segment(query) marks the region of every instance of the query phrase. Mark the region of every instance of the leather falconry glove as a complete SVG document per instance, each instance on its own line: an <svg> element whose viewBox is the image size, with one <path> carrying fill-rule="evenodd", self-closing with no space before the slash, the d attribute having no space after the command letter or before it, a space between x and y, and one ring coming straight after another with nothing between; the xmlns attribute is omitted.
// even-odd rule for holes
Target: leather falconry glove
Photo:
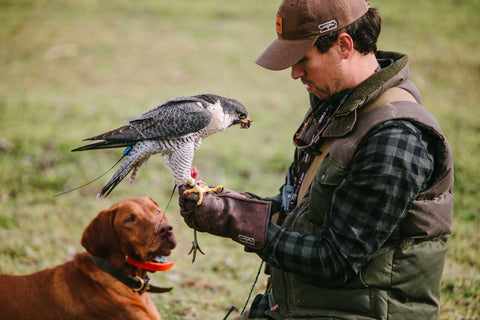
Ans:
<svg viewBox="0 0 480 320"><path fill-rule="evenodd" d="M207 232L213 235L230 238L239 243L253 249L262 249L265 243L266 235L270 212L270 202L257 200L246 194L241 194L225 188L223 190L215 192L209 192L205 194L201 205L197 205L198 197L197 193L184 194L184 189L182 186L179 190L179 203L182 215L185 221L188 226L201 232Z"/></svg>

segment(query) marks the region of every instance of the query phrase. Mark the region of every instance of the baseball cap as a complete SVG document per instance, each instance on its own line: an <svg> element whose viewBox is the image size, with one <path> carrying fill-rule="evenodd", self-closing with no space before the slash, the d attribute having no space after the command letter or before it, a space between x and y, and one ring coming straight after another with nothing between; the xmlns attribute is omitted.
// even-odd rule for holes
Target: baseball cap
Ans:
<svg viewBox="0 0 480 320"><path fill-rule="evenodd" d="M264 52L257 58L256 63L268 69L275 70L282 70L292 66L300 60L314 44L318 37L343 28L349 25L360 18L368 11L369 5L367 1L363 0L283 0L278 10L276 18L276 31L278 36Z"/></svg>

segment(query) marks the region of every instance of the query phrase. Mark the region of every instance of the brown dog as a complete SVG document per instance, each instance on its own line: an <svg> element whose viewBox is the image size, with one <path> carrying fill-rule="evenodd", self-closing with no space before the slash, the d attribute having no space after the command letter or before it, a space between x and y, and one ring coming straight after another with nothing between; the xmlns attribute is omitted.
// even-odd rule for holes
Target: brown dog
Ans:
<svg viewBox="0 0 480 320"><path fill-rule="evenodd" d="M95 219L91 222L83 233L82 244L88 251L75 255L73 260L54 268L23 276L0 275L0 319L156 319L161 319L155 306L146 291L157 292L165 292L172 288L156 287L148 284L148 278L146 269L162 266L152 261L159 256L167 256L177 244L170 225L163 212L150 197L123 200L114 205L110 209L101 211Z"/></svg>

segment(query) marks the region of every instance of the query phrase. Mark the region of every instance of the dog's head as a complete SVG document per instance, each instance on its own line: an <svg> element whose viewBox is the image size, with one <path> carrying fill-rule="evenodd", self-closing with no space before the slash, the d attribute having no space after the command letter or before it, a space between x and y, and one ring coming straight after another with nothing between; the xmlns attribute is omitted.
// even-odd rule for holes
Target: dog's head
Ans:
<svg viewBox="0 0 480 320"><path fill-rule="evenodd" d="M83 234L81 243L87 251L91 254L105 259L113 265L121 265L124 261L126 255L138 261L143 262L149 262L159 256L168 256L176 245L176 241L173 232L173 227L168 221L163 211L152 198L148 197L139 198L125 199L115 204L109 209L101 211L93 221L88 225Z"/></svg>

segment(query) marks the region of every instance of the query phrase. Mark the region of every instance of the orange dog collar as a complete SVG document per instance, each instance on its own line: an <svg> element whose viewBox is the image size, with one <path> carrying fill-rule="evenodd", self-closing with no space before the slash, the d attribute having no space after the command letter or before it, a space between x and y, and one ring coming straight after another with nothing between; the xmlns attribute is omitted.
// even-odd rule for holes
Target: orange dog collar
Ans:
<svg viewBox="0 0 480 320"><path fill-rule="evenodd" d="M148 271L153 272L162 271L166 271L170 269L174 264L174 262L172 262L163 257L160 258L160 262L156 262L152 261L143 263L135 260L130 257L126 257L126 262L130 264Z"/></svg>

